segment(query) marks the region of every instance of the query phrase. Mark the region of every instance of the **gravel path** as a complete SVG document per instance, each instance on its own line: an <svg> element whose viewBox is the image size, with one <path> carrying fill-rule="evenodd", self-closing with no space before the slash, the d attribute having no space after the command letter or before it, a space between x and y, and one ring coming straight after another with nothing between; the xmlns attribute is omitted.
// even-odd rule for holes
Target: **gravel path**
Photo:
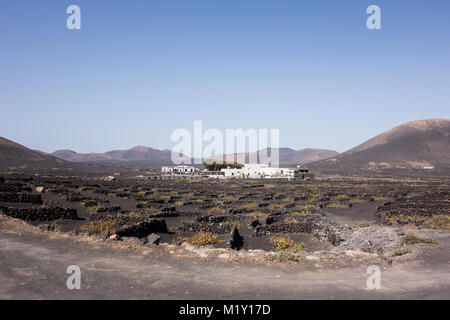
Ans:
<svg viewBox="0 0 450 320"><path fill-rule="evenodd" d="M75 241L66 237L61 238L31 233L4 233L0 231L0 299L186 299L450 299L450 273L448 251L445 258L439 249L428 250L424 260L390 267L381 271L381 288L377 290L367 290L366 285L367 277L366 268L348 268L336 270L312 271L296 267L236 263L197 259L176 259L166 254L159 253L143 256L132 250L122 250ZM79 265L82 274L80 290L68 290L65 284L69 275L65 272L69 265ZM436 264L431 263L436 256Z"/></svg>

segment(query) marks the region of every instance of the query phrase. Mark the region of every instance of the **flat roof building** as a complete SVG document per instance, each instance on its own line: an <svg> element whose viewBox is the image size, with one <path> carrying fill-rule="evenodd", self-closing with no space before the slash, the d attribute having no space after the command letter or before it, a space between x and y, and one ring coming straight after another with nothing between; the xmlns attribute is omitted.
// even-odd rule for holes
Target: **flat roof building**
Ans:
<svg viewBox="0 0 450 320"><path fill-rule="evenodd" d="M194 174L199 172L199 169L192 166L182 165L178 165L180 166L163 166L161 170L163 172L161 173L170 174L185 175L189 175Z"/></svg>
<svg viewBox="0 0 450 320"><path fill-rule="evenodd" d="M265 164L247 164L240 168L228 168L220 170L224 173L224 178L230 178L253 179L260 179L283 178L294 178L294 169L284 168L279 168L271 167Z"/></svg>

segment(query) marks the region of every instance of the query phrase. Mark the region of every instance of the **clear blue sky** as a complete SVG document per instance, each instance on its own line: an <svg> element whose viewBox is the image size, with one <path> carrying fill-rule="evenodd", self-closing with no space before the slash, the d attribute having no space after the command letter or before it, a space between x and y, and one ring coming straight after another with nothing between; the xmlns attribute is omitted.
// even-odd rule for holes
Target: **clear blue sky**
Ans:
<svg viewBox="0 0 450 320"><path fill-rule="evenodd" d="M297 149L308 147L327 148L344 151L387 129L407 121L428 118L450 118L450 1L446 0L344 0L290 0L132 0L128 1L98 0L3 0L0 7L0 96L1 118L0 135L33 148L49 152L66 148L81 152L101 152L140 145L171 149L170 133L177 128L192 129L194 120L202 120L206 128L280 128L280 146ZM71 4L80 5L82 12L82 29L74 32L66 28L66 8ZM382 30L369 31L366 27L366 8L371 4L380 5L382 12Z"/></svg>

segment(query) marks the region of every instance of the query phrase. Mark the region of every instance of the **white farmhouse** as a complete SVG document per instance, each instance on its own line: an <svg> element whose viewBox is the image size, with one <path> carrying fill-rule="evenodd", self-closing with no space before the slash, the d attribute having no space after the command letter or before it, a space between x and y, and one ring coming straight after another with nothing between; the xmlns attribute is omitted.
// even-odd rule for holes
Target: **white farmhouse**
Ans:
<svg viewBox="0 0 450 320"><path fill-rule="evenodd" d="M246 164L243 168L237 169L229 168L220 170L224 173L224 178L230 178L253 179L260 179L283 178L294 178L295 169L285 168L278 168L270 167L265 164Z"/></svg>
<svg viewBox="0 0 450 320"><path fill-rule="evenodd" d="M163 166L161 170L162 170L162 173L168 174L187 175L194 174L200 171L199 170L199 169L192 166L180 165L178 166Z"/></svg>

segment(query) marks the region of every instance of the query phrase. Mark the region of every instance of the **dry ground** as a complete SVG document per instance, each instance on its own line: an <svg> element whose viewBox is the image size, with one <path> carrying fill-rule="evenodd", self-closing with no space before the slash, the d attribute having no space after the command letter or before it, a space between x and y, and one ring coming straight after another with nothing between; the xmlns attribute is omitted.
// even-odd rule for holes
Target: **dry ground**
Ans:
<svg viewBox="0 0 450 320"><path fill-rule="evenodd" d="M132 298L177 299L393 299L450 298L450 233L447 229L450 203L448 182L374 181L337 180L306 183L267 181L165 181L123 180L108 182L91 179L8 175L0 179L0 246L0 297L25 299ZM66 267L77 264L82 270L82 290L67 290ZM371 264L381 267L381 290L368 290L366 270ZM192 246L193 236L209 231L219 242L204 246ZM236 227L243 240L241 251L227 249L230 233ZM275 248L272 238L290 237L287 248ZM144 243L151 232L161 237L160 246ZM107 240L108 234L121 234L122 241ZM44 186L43 193L36 192L36 186ZM413 244L418 239L429 243ZM438 226L441 230L429 229Z"/></svg>
<svg viewBox="0 0 450 320"><path fill-rule="evenodd" d="M75 241L65 234L42 232L18 220L3 217L1 221L0 246L0 298L5 299L450 299L450 235L441 235L438 245L424 250L419 246L415 259L395 262L392 266L381 266L381 289L367 290L366 283L368 276L364 265L334 269L335 268L315 269L299 264L289 265L225 262L219 259L175 258L163 250L150 249L146 252L131 249L116 241L103 241L87 237L80 237ZM79 265L82 273L82 290L68 290L66 286L67 277L66 268L70 265Z"/></svg>

